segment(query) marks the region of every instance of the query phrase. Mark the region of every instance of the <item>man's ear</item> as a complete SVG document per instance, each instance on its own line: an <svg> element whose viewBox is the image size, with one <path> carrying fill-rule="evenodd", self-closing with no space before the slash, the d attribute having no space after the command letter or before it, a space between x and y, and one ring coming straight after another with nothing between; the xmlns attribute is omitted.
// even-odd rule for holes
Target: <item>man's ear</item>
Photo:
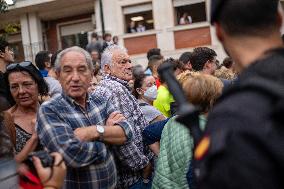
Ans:
<svg viewBox="0 0 284 189"><path fill-rule="evenodd" d="M46 68L50 68L51 67L51 63L50 62L46 62L44 63Z"/></svg>
<svg viewBox="0 0 284 189"><path fill-rule="evenodd" d="M111 72L110 65L106 64L105 66L104 64L104 70L103 70L106 74L110 74Z"/></svg>
<svg viewBox="0 0 284 189"><path fill-rule="evenodd" d="M56 69L55 73L58 80L60 81L60 71L57 71Z"/></svg>
<svg viewBox="0 0 284 189"><path fill-rule="evenodd" d="M137 88L136 91L139 95L142 95L141 90L140 88Z"/></svg>
<svg viewBox="0 0 284 189"><path fill-rule="evenodd" d="M204 65L203 68L203 70L207 70L211 68L211 63L209 59Z"/></svg>
<svg viewBox="0 0 284 189"><path fill-rule="evenodd" d="M215 26L216 34L217 37L220 42L223 42L224 40L224 31L219 23L215 23L214 26Z"/></svg>

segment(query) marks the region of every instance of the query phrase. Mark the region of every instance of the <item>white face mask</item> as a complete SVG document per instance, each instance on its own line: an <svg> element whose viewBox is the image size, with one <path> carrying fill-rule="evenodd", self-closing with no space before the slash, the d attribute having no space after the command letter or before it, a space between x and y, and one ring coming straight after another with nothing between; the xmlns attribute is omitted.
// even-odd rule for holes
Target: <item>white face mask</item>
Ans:
<svg viewBox="0 0 284 189"><path fill-rule="evenodd" d="M157 97L157 88L154 84L152 87L148 88L145 92L143 96L146 98L150 100L155 100Z"/></svg>

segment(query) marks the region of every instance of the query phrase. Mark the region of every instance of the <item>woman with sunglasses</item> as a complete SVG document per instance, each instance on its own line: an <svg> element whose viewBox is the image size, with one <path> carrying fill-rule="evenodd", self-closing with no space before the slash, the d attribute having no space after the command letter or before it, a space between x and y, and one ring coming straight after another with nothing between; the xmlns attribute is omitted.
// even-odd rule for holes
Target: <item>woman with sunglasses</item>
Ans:
<svg viewBox="0 0 284 189"><path fill-rule="evenodd" d="M48 93L48 85L46 84L39 71L31 62L23 62L21 63L11 64L7 66L7 70L5 74L5 81L9 88L8 94L14 101L15 105L11 107L8 111L13 117L16 135L16 143L15 147L16 155L15 159L19 162L25 160L28 154L36 149L38 145L38 140L37 135L35 131L35 126L36 114L39 107L39 103L38 96L46 96Z"/></svg>

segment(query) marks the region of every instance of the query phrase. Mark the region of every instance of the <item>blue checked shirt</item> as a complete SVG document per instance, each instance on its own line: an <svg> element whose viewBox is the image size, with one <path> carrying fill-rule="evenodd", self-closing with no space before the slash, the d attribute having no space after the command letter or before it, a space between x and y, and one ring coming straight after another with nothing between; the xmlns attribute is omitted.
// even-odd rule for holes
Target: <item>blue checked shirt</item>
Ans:
<svg viewBox="0 0 284 189"><path fill-rule="evenodd" d="M146 144L143 144L142 132L148 124L144 116L136 98L132 95L128 86L127 82L111 76L106 75L96 88L95 95L110 100L113 105L124 115L132 128L133 134L133 141L118 147L113 147L118 173L119 178L117 188L127 188L137 182L141 179L143 169L149 162L153 160L154 154L150 150Z"/></svg>
<svg viewBox="0 0 284 189"><path fill-rule="evenodd" d="M85 110L69 97L63 94L61 94L42 104L38 113L36 129L41 143L51 152L58 152L62 154L67 166L67 174L65 180L65 188L72 189L76 189L80 188L87 189L104 189L115 188L117 181L117 172L113 157L108 148L104 143L96 141L92 142L83 142L75 138L73 131L77 128L85 127L93 125L105 125L107 118L115 109L111 103L103 98L89 95L87 99ZM128 141L132 136L131 129L126 121L119 122L119 124L124 130Z"/></svg>

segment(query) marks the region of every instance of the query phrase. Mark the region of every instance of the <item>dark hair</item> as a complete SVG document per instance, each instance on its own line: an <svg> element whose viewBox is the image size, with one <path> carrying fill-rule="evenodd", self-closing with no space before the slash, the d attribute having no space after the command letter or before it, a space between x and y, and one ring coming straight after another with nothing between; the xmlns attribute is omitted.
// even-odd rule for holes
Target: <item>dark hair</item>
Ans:
<svg viewBox="0 0 284 189"><path fill-rule="evenodd" d="M160 55L161 57L161 50L158 48L154 48L150 49L147 53L147 59L149 60L151 56L156 55Z"/></svg>
<svg viewBox="0 0 284 189"><path fill-rule="evenodd" d="M31 63L31 65L26 67L16 66L15 68L7 70L5 73L5 81L7 86L9 86L9 82L8 78L11 73L18 72L27 72L37 84L39 95L43 96L47 96L48 94L49 89L48 85L45 81L38 69L33 65ZM14 105L15 103L15 102L9 89L8 91L8 95L9 99L12 99L13 103Z"/></svg>
<svg viewBox="0 0 284 189"><path fill-rule="evenodd" d="M173 67L173 71L176 71L178 69L182 70L183 69L183 65L179 60L171 58L169 58L164 61L163 62L163 63L167 63L166 62L171 64ZM165 82L163 78L159 77L161 83L164 83ZM158 69L159 69L162 64L160 65L159 65Z"/></svg>
<svg viewBox="0 0 284 189"><path fill-rule="evenodd" d="M53 55L52 53L51 60L51 67L53 68L55 65L55 63L57 56L62 50L60 50L56 51Z"/></svg>
<svg viewBox="0 0 284 189"><path fill-rule="evenodd" d="M134 66L133 65L132 72L134 79L140 77L141 74L144 74L144 69L142 65L139 64Z"/></svg>
<svg viewBox="0 0 284 189"><path fill-rule="evenodd" d="M197 47L199 48L195 48L192 54L191 64L194 71L199 71L203 70L204 66L208 60L211 61L217 56L216 52L213 50L207 47Z"/></svg>
<svg viewBox="0 0 284 189"><path fill-rule="evenodd" d="M228 34L236 36L251 35L256 35L263 36L269 34L271 31L271 29L277 29L277 13L279 0L223 0L222 8L216 13L216 17L214 21L219 23Z"/></svg>
<svg viewBox="0 0 284 189"><path fill-rule="evenodd" d="M50 62L50 58L49 56L50 52L48 51L41 51L37 53L35 57L35 63L37 67L41 70L45 69L46 65L45 67L45 62Z"/></svg>
<svg viewBox="0 0 284 189"><path fill-rule="evenodd" d="M144 81L147 76L148 75L146 75L143 73L139 75L136 75L135 79L134 77L134 85L133 94L138 100L139 94L139 93L135 90L142 87Z"/></svg>
<svg viewBox="0 0 284 189"><path fill-rule="evenodd" d="M4 113L2 112L0 112L0 157L3 158L13 158L14 155L13 150L13 142L12 144L11 139L8 133L6 125L5 126Z"/></svg>
<svg viewBox="0 0 284 189"><path fill-rule="evenodd" d="M163 59L163 56L159 55L152 55L149 59L148 63L148 67L153 73L153 66L159 61Z"/></svg>
<svg viewBox="0 0 284 189"><path fill-rule="evenodd" d="M93 32L91 35L92 38L98 39L98 36L96 32Z"/></svg>
<svg viewBox="0 0 284 189"><path fill-rule="evenodd" d="M3 37L0 37L0 51L4 53L5 53L5 48L10 45L9 44Z"/></svg>
<svg viewBox="0 0 284 189"><path fill-rule="evenodd" d="M109 33L105 33L103 37L104 41L107 37L109 37L113 36Z"/></svg>
<svg viewBox="0 0 284 189"><path fill-rule="evenodd" d="M229 57L228 57L224 59L222 65L229 69L230 68L231 68L233 64L233 60Z"/></svg>
<svg viewBox="0 0 284 189"><path fill-rule="evenodd" d="M193 52L184 52L184 54L183 52L179 58L179 62L180 61L184 64L186 64L191 61L192 53Z"/></svg>

